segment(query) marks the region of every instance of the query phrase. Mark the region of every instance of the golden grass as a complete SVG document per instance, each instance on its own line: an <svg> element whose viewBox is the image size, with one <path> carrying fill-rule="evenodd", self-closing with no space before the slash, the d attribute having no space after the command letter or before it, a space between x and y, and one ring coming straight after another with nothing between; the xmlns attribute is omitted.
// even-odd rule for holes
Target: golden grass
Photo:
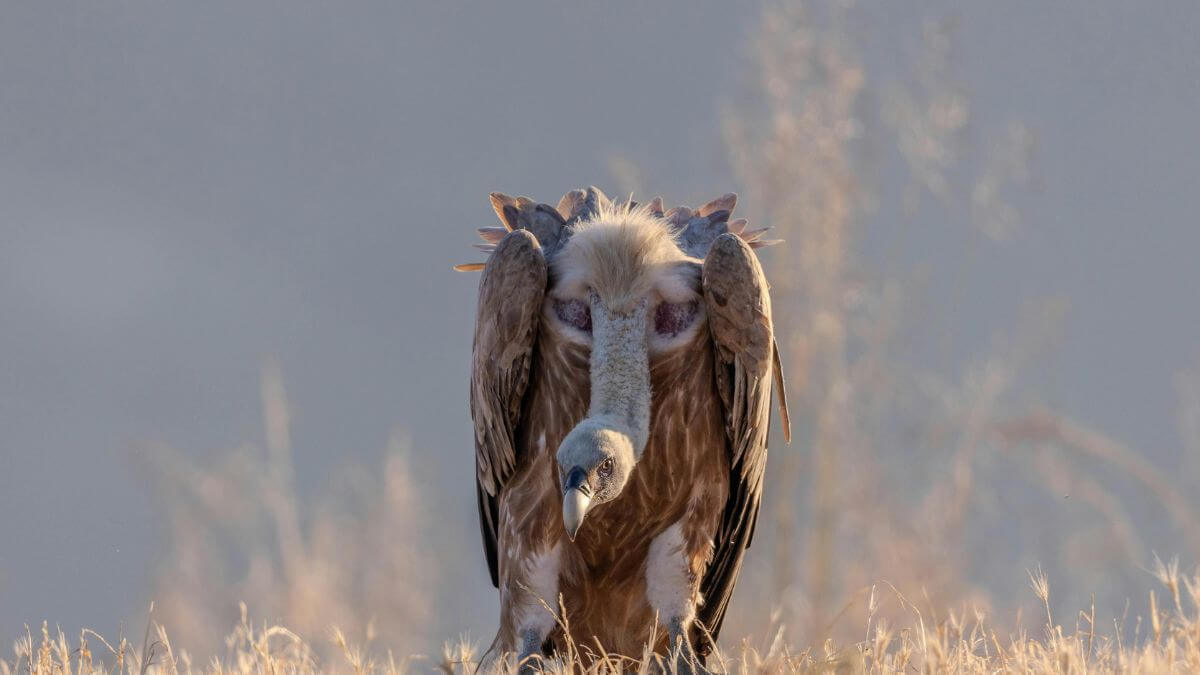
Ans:
<svg viewBox="0 0 1200 675"><path fill-rule="evenodd" d="M887 583L871 587L862 640L837 646L832 642L799 648L786 644L781 627L756 644L748 640L713 654L707 666L713 673L998 673L1200 673L1200 571L1190 577L1181 574L1176 563L1165 564L1156 559L1155 575L1162 586L1163 600L1153 591L1149 595L1145 622L1139 617L1135 635L1123 635L1120 626L1098 627L1094 606L1077 614L1069 628L1056 621L1051 610L1049 580L1039 571L1030 573L1031 588L1045 611L1045 621L1035 636L1022 629L1006 635L993 628L981 613L923 611ZM140 645L122 637L112 642L85 628L73 644L62 630L42 625L39 637L30 630L15 642L12 660L0 660L0 675L149 674L352 673L356 675L438 671L450 674L475 672L478 649L465 639L445 643L441 657L404 656L353 644L334 626L323 639L331 649L325 659L301 636L282 626L254 626L242 605L242 619L226 639L226 655L198 663L185 650L175 650L164 626L149 621ZM568 652L538 665L546 673L673 672L673 668L648 650L637 659L608 654L599 643L576 638L569 640ZM884 602L895 601L910 619L901 626L875 616ZM502 667L505 672L517 672L509 658ZM569 633L568 619L559 622Z"/></svg>

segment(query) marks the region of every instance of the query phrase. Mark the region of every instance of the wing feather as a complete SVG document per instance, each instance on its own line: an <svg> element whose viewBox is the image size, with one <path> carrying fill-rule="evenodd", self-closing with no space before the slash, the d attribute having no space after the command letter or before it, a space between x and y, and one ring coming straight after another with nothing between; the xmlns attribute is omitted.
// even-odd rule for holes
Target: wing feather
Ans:
<svg viewBox="0 0 1200 675"><path fill-rule="evenodd" d="M537 336L540 312L547 283L547 265L537 238L529 231L518 229L505 235L490 256L481 276L472 361L470 404L475 433L477 486L481 531L493 585L498 585L497 499L501 489L521 460L516 443L520 412L529 378L531 359Z"/></svg>
<svg viewBox="0 0 1200 675"><path fill-rule="evenodd" d="M760 504L771 412L770 408L772 379L782 388L782 373L774 340L768 284L756 256L746 242L733 233L724 233L714 239L703 264L702 285L710 329L715 349L717 387L726 415L726 431L731 467L729 496L714 545L713 558L701 582L702 604L698 618L714 640L719 633L726 609L739 573L745 550L750 544ZM701 633L697 640L706 653L712 647ZM781 410L786 410L781 397Z"/></svg>

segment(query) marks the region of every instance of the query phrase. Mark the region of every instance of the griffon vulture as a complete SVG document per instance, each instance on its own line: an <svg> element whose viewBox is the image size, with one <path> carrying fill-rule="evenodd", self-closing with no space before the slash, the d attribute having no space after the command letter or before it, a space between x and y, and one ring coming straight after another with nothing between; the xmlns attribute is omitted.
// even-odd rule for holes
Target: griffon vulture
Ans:
<svg viewBox="0 0 1200 675"><path fill-rule="evenodd" d="M662 202L614 204L596 188L569 192L556 207L494 193L491 202L504 227L480 229L488 262L457 266L461 270L481 270L469 402L475 430L477 497L484 548L492 580L500 592L500 625L484 666L509 653L526 666L547 651L565 647L557 617L561 602L575 642L592 646L598 641L610 654L641 655L647 643L685 669L703 663L717 635L755 525L762 490L773 378L787 436L787 412L767 282L753 249L774 243L729 217L737 197L730 193L693 211L681 206L663 213Z"/></svg>

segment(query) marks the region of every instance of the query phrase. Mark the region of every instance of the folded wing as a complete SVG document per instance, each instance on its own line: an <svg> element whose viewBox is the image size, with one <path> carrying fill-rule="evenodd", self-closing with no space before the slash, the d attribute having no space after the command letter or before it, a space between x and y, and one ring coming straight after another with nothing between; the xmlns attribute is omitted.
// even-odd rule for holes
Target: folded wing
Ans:
<svg viewBox="0 0 1200 675"><path fill-rule="evenodd" d="M470 404L475 433L477 487L481 532L493 584L498 586L497 526L499 493L521 459L516 443L521 406L529 380L532 356L537 337L541 308L547 284L547 264L538 239L528 230L517 229L505 234L487 260L481 277L472 360Z"/></svg>
<svg viewBox="0 0 1200 675"><path fill-rule="evenodd" d="M703 263L702 286L715 351L717 387L725 410L726 432L731 463L730 492L716 540L713 558L700 585L704 602L697 617L715 641L740 570L745 550L750 544L760 504L770 416L772 377L776 378L785 425L785 435L789 435L782 381L774 340L768 284L751 246L734 233L722 233L713 240ZM703 634L695 636L705 652L711 648Z"/></svg>

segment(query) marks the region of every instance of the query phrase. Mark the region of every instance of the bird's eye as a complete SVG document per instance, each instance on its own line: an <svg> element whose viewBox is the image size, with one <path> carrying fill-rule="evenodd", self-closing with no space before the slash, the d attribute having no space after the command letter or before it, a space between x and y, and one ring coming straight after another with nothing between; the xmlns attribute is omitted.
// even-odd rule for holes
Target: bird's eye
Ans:
<svg viewBox="0 0 1200 675"><path fill-rule="evenodd" d="M688 328L694 321L698 311L698 302L694 300L686 303L677 303L663 302L658 305L655 312L655 332L665 337L675 337Z"/></svg>
<svg viewBox="0 0 1200 675"><path fill-rule="evenodd" d="M586 303L577 299L564 300L554 299L554 308L556 316L563 322L581 331L589 333L592 331L592 324L590 306Z"/></svg>
<svg viewBox="0 0 1200 675"><path fill-rule="evenodd" d="M601 464L598 469L598 473L602 476L607 477L611 475L613 470L613 460L610 458L606 458Z"/></svg>

